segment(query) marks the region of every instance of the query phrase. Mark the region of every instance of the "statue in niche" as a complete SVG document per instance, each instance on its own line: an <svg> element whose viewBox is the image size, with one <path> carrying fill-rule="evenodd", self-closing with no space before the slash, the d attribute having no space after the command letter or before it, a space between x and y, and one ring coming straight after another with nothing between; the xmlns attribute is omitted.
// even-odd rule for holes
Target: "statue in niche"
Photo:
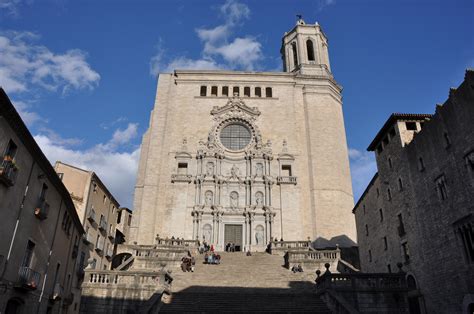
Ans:
<svg viewBox="0 0 474 314"><path fill-rule="evenodd" d="M234 209L238 207L238 193L234 191L230 193L230 206L233 210Z"/></svg>
<svg viewBox="0 0 474 314"><path fill-rule="evenodd" d="M263 231L263 227L259 225L259 227L258 225L255 232L255 236L256 244L259 245L263 245L263 237L264 239Z"/></svg>
<svg viewBox="0 0 474 314"><path fill-rule="evenodd" d="M262 206L263 204L263 194L261 192L257 192L255 195L256 205L258 206Z"/></svg>
<svg viewBox="0 0 474 314"><path fill-rule="evenodd" d="M263 174L263 164L261 163L257 163L256 166L256 176L261 177Z"/></svg>
<svg viewBox="0 0 474 314"><path fill-rule="evenodd" d="M206 165L206 174L207 176L211 176L214 175L214 163L210 162L209 161Z"/></svg>
<svg viewBox="0 0 474 314"><path fill-rule="evenodd" d="M207 191L205 194L205 205L207 206L211 206L213 202L213 193L211 191Z"/></svg>
<svg viewBox="0 0 474 314"><path fill-rule="evenodd" d="M211 240L212 227L208 224L206 224L203 228L203 241L205 241L209 243Z"/></svg>
<svg viewBox="0 0 474 314"><path fill-rule="evenodd" d="M233 165L231 169L231 178L237 179L238 178L239 170L237 166L235 165Z"/></svg>

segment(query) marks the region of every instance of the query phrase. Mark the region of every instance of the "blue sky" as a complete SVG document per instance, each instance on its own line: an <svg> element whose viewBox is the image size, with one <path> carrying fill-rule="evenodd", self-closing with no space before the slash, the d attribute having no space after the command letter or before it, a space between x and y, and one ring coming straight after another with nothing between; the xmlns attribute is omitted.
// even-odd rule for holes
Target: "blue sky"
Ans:
<svg viewBox="0 0 474 314"><path fill-rule="evenodd" d="M0 83L15 104L43 149L52 162L59 159L97 172L123 205L131 206L141 136L146 129L156 90L155 71L166 71L176 67L276 71L282 67L279 53L282 34L294 26L296 14L302 14L307 23L319 22L328 37L331 66L336 79L344 88L344 112L356 201L375 171L372 154L364 151L391 112L433 113L436 103L444 103L450 86L456 86L462 81L465 69L474 66L474 1L463 0L399 1L370 0L256 1L233 0L221 1L126 1L0 0Z"/></svg>

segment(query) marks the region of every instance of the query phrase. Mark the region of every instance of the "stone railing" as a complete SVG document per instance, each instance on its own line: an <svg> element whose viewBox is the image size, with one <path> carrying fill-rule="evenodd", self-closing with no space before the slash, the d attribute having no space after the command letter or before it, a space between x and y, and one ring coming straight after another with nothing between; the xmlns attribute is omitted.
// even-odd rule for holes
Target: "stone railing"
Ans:
<svg viewBox="0 0 474 314"><path fill-rule="evenodd" d="M309 241L271 241L268 246L268 250L270 254L282 255L282 256L288 251L295 250L300 251L305 250L309 251L311 248L311 242Z"/></svg>
<svg viewBox="0 0 474 314"><path fill-rule="evenodd" d="M296 185L297 183L297 177L293 176L278 176L277 179L277 184L291 184Z"/></svg>
<svg viewBox="0 0 474 314"><path fill-rule="evenodd" d="M148 313L150 309L159 309L161 302L163 296L170 294L172 278L168 272L163 270L157 271L142 271L138 270L134 271L93 270L85 269L85 276L82 286L82 293L80 313L95 313L99 310L104 313L111 313L115 312L120 313Z"/></svg>
<svg viewBox="0 0 474 314"><path fill-rule="evenodd" d="M157 245L177 246L181 246L198 247L198 241L196 240L175 239L171 239L167 238L163 239L164 238L157 238L156 241Z"/></svg>
<svg viewBox="0 0 474 314"><path fill-rule="evenodd" d="M182 174L172 174L171 177L171 181L172 183L177 182L182 182L191 183L192 181L193 176L192 175Z"/></svg>
<svg viewBox="0 0 474 314"><path fill-rule="evenodd" d="M160 269L165 266L170 267L180 267L182 257L187 255L189 251L193 251L188 247L184 246L148 245L118 245L116 255L123 254L128 254L133 257L133 264L131 264L131 269Z"/></svg>
<svg viewBox="0 0 474 314"><path fill-rule="evenodd" d="M127 271L101 270L91 270L85 269L85 277L82 286L83 288L92 287L102 287L107 286L110 288L115 285L156 286L164 286L168 287L172 281L172 277L165 271L160 271L154 272L141 270L131 271Z"/></svg>
<svg viewBox="0 0 474 314"><path fill-rule="evenodd" d="M333 269L337 269L337 265L341 258L341 252L338 248L334 250L324 250L302 251L288 251L285 255L285 265L288 269L292 269L293 266L300 265L302 266L304 271L309 271L313 272L319 269L324 269L324 265L328 262Z"/></svg>
<svg viewBox="0 0 474 314"><path fill-rule="evenodd" d="M405 273L401 271L401 264L399 273L364 273L336 274L329 272L330 264L326 262L325 266L326 270L322 276L321 271L317 271L316 285L317 293L326 303L334 313L361 313L368 312L391 313L408 313L408 301L407 294L408 290L405 277Z"/></svg>

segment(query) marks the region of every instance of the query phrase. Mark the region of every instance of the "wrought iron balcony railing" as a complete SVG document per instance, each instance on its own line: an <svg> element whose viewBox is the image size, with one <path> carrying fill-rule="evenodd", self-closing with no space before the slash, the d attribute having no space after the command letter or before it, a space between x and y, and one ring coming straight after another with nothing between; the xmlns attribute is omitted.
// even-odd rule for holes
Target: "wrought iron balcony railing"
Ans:
<svg viewBox="0 0 474 314"><path fill-rule="evenodd" d="M7 186L13 186L15 183L18 171L18 169L13 159L9 156L5 156L0 166L0 182Z"/></svg>
<svg viewBox="0 0 474 314"><path fill-rule="evenodd" d="M40 279L41 277L39 272L37 272L30 268L25 266L21 266L19 270L19 274L18 285L21 288L31 290L36 290L38 287L40 283Z"/></svg>
<svg viewBox="0 0 474 314"><path fill-rule="evenodd" d="M38 200L38 202L34 212L36 217L42 220L47 218L47 217L49 210L49 203L44 198L40 197Z"/></svg>

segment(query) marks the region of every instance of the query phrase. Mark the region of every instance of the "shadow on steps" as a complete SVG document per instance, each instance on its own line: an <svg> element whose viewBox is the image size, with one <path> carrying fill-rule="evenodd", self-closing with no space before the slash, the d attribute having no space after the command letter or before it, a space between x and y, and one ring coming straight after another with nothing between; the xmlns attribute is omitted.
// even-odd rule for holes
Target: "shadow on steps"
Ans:
<svg viewBox="0 0 474 314"><path fill-rule="evenodd" d="M290 288L275 288L229 287L191 286L177 293L174 293L169 303L164 305L161 309L160 313L221 313L219 312L248 313L264 312L273 313L331 313L323 301L316 296L314 292L314 284L307 282L290 282Z"/></svg>

